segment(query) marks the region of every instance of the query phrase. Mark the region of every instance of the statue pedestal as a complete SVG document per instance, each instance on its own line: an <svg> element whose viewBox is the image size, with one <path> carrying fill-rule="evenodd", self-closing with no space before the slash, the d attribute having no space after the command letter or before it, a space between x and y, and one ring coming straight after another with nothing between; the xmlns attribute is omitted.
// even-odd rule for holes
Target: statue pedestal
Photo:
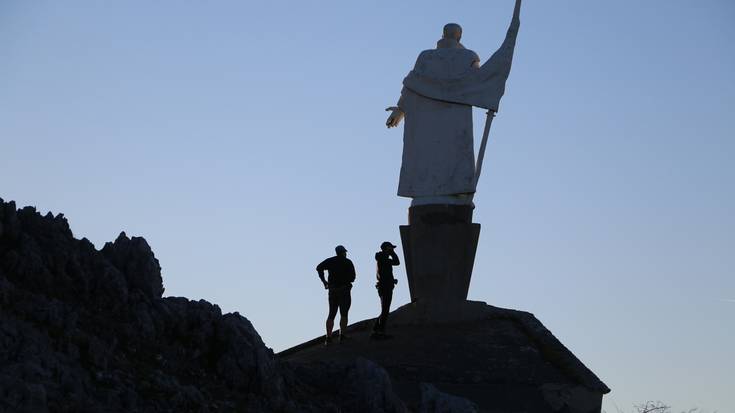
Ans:
<svg viewBox="0 0 735 413"><path fill-rule="evenodd" d="M421 205L409 208L409 225L400 226L405 265L412 302L435 303L439 305L449 302L466 300L468 292L480 230L480 224L472 223L472 205Z"/></svg>

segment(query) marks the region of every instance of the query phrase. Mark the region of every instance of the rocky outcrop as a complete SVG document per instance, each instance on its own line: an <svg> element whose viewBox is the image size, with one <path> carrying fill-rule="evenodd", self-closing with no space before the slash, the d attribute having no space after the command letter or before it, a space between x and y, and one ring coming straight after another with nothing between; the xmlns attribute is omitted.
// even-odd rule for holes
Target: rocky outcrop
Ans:
<svg viewBox="0 0 735 413"><path fill-rule="evenodd" d="M360 357L356 357L350 361L344 362L318 362L302 364L298 363L292 365L300 378L318 388L320 392L312 394L313 400L322 405L331 407L325 411L342 412L400 413L405 411L404 405L392 389L390 379L386 371L375 363ZM330 400L341 399L340 405L330 405Z"/></svg>
<svg viewBox="0 0 735 413"><path fill-rule="evenodd" d="M237 313L223 314L217 305L178 297L161 297L164 290L159 263L145 239L122 234L99 251L86 239L75 239L63 214L41 216L32 206L17 210L13 202L6 203L0 199L0 411L16 412L221 411L282 411L286 412L359 411L367 405L370 411L398 412L404 408L393 392L387 374L382 368L365 360L341 364L317 364L292 367L277 360L248 320Z"/></svg>
<svg viewBox="0 0 735 413"><path fill-rule="evenodd" d="M421 394L421 400L420 413L479 413L478 405L466 399L448 394L440 391L433 385L426 383L420 384Z"/></svg>

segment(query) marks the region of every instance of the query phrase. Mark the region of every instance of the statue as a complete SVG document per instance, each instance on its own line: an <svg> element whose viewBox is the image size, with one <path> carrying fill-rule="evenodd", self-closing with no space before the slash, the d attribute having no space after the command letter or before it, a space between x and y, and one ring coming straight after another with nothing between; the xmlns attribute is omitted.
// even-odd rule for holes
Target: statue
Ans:
<svg viewBox="0 0 735 413"><path fill-rule="evenodd" d="M498 108L510 70L519 23L519 16L521 0L516 0L514 14L504 42L498 51L482 66L476 53L461 44L462 30L458 24L451 23L444 26L443 37L437 43L436 49L426 50L419 55L414 68L403 81L403 88L397 106L387 108L391 113L386 122L387 128L396 127L405 117L403 154L398 191L399 196L412 198L412 206L431 204L471 204L481 169L481 159L484 154L484 144L478 157L479 163L475 165L473 134L472 105L488 109L488 123L482 140L486 142L491 120Z"/></svg>
<svg viewBox="0 0 735 413"><path fill-rule="evenodd" d="M400 226L405 265L412 302L419 302L439 311L446 311L447 303L463 303L467 297L481 225L472 221L473 203L491 124L505 90L505 84L510 72L518 28L521 0L516 0L513 17L505 39L500 48L482 66L477 54L461 45L462 29L458 24L451 23L444 26L443 37L437 43L437 48L421 52L412 71L403 79L403 88L397 106L386 109L391 112L386 122L388 128L398 126L404 118L404 143L398 195L412 198L407 225ZM475 164L472 113L472 106L488 109L487 117L477 162Z"/></svg>

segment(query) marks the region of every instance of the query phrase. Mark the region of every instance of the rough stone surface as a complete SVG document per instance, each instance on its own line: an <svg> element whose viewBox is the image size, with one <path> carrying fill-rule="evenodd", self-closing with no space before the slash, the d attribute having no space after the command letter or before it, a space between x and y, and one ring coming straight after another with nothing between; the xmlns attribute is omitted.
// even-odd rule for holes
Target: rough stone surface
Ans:
<svg viewBox="0 0 735 413"><path fill-rule="evenodd" d="M403 412L402 403L393 393L387 373L376 364L363 360L328 366L301 364L297 368L277 360L248 320L236 313L223 314L218 306L203 300L195 301L179 297L161 297L164 290L159 263L144 238L130 238L124 233L99 251L86 239L75 239L63 214L41 216L32 206L17 210L15 204L0 199L0 412L216 412L221 411L276 412L337 412L360 411L356 406L370 406L370 411Z"/></svg>
<svg viewBox="0 0 735 413"><path fill-rule="evenodd" d="M421 402L420 413L478 413L479 409L476 404L466 399L448 394L440 391L433 385L426 383L422 383L420 387L421 391Z"/></svg>
<svg viewBox="0 0 735 413"><path fill-rule="evenodd" d="M389 376L385 370L373 362L360 357L338 362L330 361L322 361L311 363L296 363L292 365L300 377L324 391L311 395L320 403L327 401L326 405L331 407L327 400L343 396L342 410L338 410L338 406L333 406L334 411L355 412L396 413L406 411L401 401L391 388Z"/></svg>
<svg viewBox="0 0 735 413"><path fill-rule="evenodd" d="M353 339L339 346L325 348L318 338L280 353L279 357L292 363L311 363L328 360L334 362L353 360L358 357L369 359L386 369L396 392L409 409L420 411L428 406L443 411L438 407L454 399L434 398L424 384L429 383L440 392L466 399L476 404L481 412L506 413L589 413L600 412L602 396L609 392L608 388L548 330L530 313L490 306L481 302L466 301L439 308L419 302L405 305L391 313L389 325L391 338L383 340L370 340L372 320L366 320L349 326L346 333Z"/></svg>

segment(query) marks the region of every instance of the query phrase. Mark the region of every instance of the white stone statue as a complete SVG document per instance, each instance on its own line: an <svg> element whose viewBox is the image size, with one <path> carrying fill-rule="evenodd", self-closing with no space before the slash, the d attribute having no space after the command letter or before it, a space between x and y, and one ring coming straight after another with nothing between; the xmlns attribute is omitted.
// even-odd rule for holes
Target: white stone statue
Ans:
<svg viewBox="0 0 735 413"><path fill-rule="evenodd" d="M483 157L489 124L498 108L510 70L518 28L521 0L516 0L515 8L512 21L503 44L482 67L478 55L461 44L462 28L456 24L448 24L444 27L442 39L437 42L437 48L423 51L418 57L413 70L406 76L397 106L387 108L391 113L386 122L387 127L397 127L405 117L403 154L398 191L399 196L413 198L412 206L426 204L471 204L476 187L481 164L475 165L473 136L472 105L488 109L488 119L479 158Z"/></svg>

